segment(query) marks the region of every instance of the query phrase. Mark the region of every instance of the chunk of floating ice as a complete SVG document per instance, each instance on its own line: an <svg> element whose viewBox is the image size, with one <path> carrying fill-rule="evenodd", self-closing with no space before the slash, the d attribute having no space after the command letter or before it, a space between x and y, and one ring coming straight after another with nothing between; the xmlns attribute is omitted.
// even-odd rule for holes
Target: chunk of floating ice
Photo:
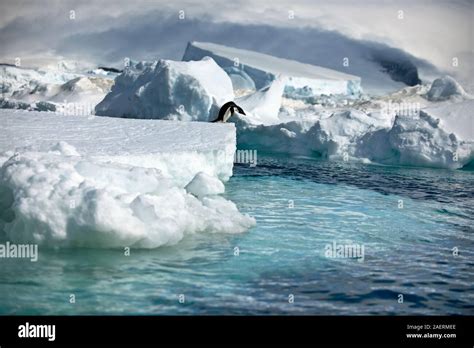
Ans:
<svg viewBox="0 0 474 348"><path fill-rule="evenodd" d="M240 116L235 122L238 129L238 146L252 148L264 152L272 152L311 156L318 156L334 159L344 158L353 161L368 161L389 164L457 169L470 164L474 159L474 151L472 111L472 100L419 111L419 115L398 116L394 119L375 113L368 114L354 109L333 112L329 117L293 119L285 122L255 125Z"/></svg>
<svg viewBox="0 0 474 348"><path fill-rule="evenodd" d="M201 172L195 176L192 180L185 188L187 192L192 194L198 197L203 197L209 195L216 195L224 193L225 189L224 184L220 180L205 173Z"/></svg>
<svg viewBox="0 0 474 348"><path fill-rule="evenodd" d="M223 184L217 179L200 172L186 189L197 193L197 197L189 194L170 180L163 177L160 171L120 164L97 162L93 159L81 156L66 156L53 152L19 152L4 163L0 170L0 206L4 207L0 220L8 240L15 242L36 243L46 246L111 248L129 246L140 248L154 248L177 243L188 234L203 232L218 233L241 233L256 224L254 219L239 212L235 204L219 196L208 196L223 192Z"/></svg>
<svg viewBox="0 0 474 348"><path fill-rule="evenodd" d="M177 243L187 235L197 233L241 233L256 224L253 218L239 212L235 204L217 195L223 192L224 186L220 180L231 175L236 132L232 125L96 118L62 116L10 111L1 113L0 124L5 130L0 136L0 228L10 242L35 243L50 247L82 247L115 248L128 246L140 248L154 248ZM231 156L218 156L213 153L227 148ZM183 186L191 181L187 188L196 195L188 194Z"/></svg>

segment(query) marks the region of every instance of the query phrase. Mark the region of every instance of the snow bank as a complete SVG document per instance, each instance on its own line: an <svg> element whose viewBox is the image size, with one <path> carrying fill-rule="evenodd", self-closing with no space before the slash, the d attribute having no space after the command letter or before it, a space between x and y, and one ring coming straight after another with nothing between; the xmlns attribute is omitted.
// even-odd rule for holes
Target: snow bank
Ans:
<svg viewBox="0 0 474 348"><path fill-rule="evenodd" d="M100 117L60 116L41 113L0 110L0 124L3 131L0 136L0 230L10 241L36 243L53 247L98 247L111 248L129 246L140 248L153 248L176 243L190 233L241 233L255 224L255 219L240 213L233 203L219 196L225 190L222 181L231 176L235 141L235 128L230 124L191 123L153 120L131 120Z"/></svg>
<svg viewBox="0 0 474 348"><path fill-rule="evenodd" d="M212 57L221 67L226 68L232 67L236 64L250 76L254 82L257 89L264 88L279 76L282 76L285 80L285 93L289 93L294 97L301 95L306 97L323 94L357 94L361 93L360 79L359 77L339 72L334 70L268 55L252 51L244 50L211 43L195 42L190 42L187 47L183 57L183 61L197 60L207 56Z"/></svg>
<svg viewBox="0 0 474 348"><path fill-rule="evenodd" d="M232 82L225 72L210 58L204 58L200 61L178 62L167 60L161 60L154 64L146 67L142 70L128 69L116 78L116 83L112 90L96 108L96 115L133 118L166 119L172 119L192 121L207 121L214 118L221 105L234 98Z"/></svg>

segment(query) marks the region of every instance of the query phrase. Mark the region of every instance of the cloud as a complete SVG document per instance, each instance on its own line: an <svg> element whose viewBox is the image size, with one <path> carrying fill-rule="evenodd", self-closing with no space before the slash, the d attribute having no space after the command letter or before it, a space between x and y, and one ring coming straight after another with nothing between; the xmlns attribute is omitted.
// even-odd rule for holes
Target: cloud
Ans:
<svg viewBox="0 0 474 348"><path fill-rule="evenodd" d="M180 60L188 41L207 41L260 52L335 69L363 77L365 85L373 85L388 77L382 72L381 60L401 63L407 66L415 64L420 69L431 72L436 70L430 63L412 56L399 49L393 48L381 43L353 39L338 32L306 27L287 28L270 26L265 24L253 25L214 22L203 19L189 19L184 21L172 15L165 18L159 17L158 13L152 12L140 18L140 23L130 27L114 28L97 33L78 33L57 44L57 52L65 57L83 50L85 59L97 61L101 64L114 64L118 67L127 58L134 60L154 60L161 58ZM343 66L344 58L349 58L349 67Z"/></svg>
<svg viewBox="0 0 474 348"><path fill-rule="evenodd" d="M399 48L423 60L429 61L442 68L450 68L453 57L468 57L474 51L472 40L472 18L474 1L381 1L369 0L357 2L338 0L334 1L286 0L275 2L248 0L236 0L229 2L213 0L204 1L158 1L138 0L134 1L116 0L87 1L83 0L47 0L43 1L3 0L0 13L0 44L2 48L0 59L12 61L17 56L35 57L50 56L54 54L75 59L86 59L98 63L117 61L124 55L144 59L162 57L178 59L188 40L198 39L223 43L228 41L234 45L271 53L284 53L298 60L306 60L304 46L324 49L324 43L311 36L323 33L329 39L332 32L342 34L351 42L362 40L361 46L371 41ZM337 59L329 57L324 53L309 49L308 53L325 56L329 60L326 65ZM178 21L179 11L184 11L186 20ZM75 20L69 18L70 11L75 11ZM298 47L291 50L284 45ZM289 11L296 17L292 20ZM257 34L258 40L251 37Z"/></svg>

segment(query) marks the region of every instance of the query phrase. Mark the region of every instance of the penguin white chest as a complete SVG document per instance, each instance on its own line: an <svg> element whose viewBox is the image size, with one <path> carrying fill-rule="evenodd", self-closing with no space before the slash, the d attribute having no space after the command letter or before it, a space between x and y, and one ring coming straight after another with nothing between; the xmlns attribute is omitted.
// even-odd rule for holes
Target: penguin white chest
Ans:
<svg viewBox="0 0 474 348"><path fill-rule="evenodd" d="M232 108L228 108L230 109L227 109L223 117L223 122L227 122L230 117L231 117L233 112L232 113Z"/></svg>

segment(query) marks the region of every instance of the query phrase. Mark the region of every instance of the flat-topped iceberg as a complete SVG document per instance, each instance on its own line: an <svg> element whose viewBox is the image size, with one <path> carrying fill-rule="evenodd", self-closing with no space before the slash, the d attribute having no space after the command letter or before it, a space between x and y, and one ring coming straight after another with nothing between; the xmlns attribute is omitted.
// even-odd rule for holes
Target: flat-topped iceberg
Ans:
<svg viewBox="0 0 474 348"><path fill-rule="evenodd" d="M116 248L121 247L154 248L177 243L188 234L203 232L212 233L241 233L255 224L254 219L239 212L234 204L220 196L224 189L223 182L231 175L235 148L235 132L234 125L152 120L132 120L97 117L67 116L30 112L0 110L0 124L3 131L0 136L0 238L19 243L35 243L50 247L93 247Z"/></svg>
<svg viewBox="0 0 474 348"><path fill-rule="evenodd" d="M214 119L221 105L234 98L232 83L227 74L210 58L203 58L202 60L187 62L179 62L168 60L161 60L140 70L132 69L127 69L116 78L116 82L112 90L96 108L96 115L132 118L165 119L172 119L190 121L206 121Z"/></svg>
<svg viewBox="0 0 474 348"><path fill-rule="evenodd" d="M196 42L190 42L187 47L182 60L186 61L198 60L207 56L211 57L222 67L226 69L233 67L238 67L251 77L254 82L257 89L264 88L279 76L285 79L285 94L295 98L305 98L317 95L328 94L358 95L361 91L360 78L356 76L330 69L272 56L252 51L225 46L212 43Z"/></svg>

